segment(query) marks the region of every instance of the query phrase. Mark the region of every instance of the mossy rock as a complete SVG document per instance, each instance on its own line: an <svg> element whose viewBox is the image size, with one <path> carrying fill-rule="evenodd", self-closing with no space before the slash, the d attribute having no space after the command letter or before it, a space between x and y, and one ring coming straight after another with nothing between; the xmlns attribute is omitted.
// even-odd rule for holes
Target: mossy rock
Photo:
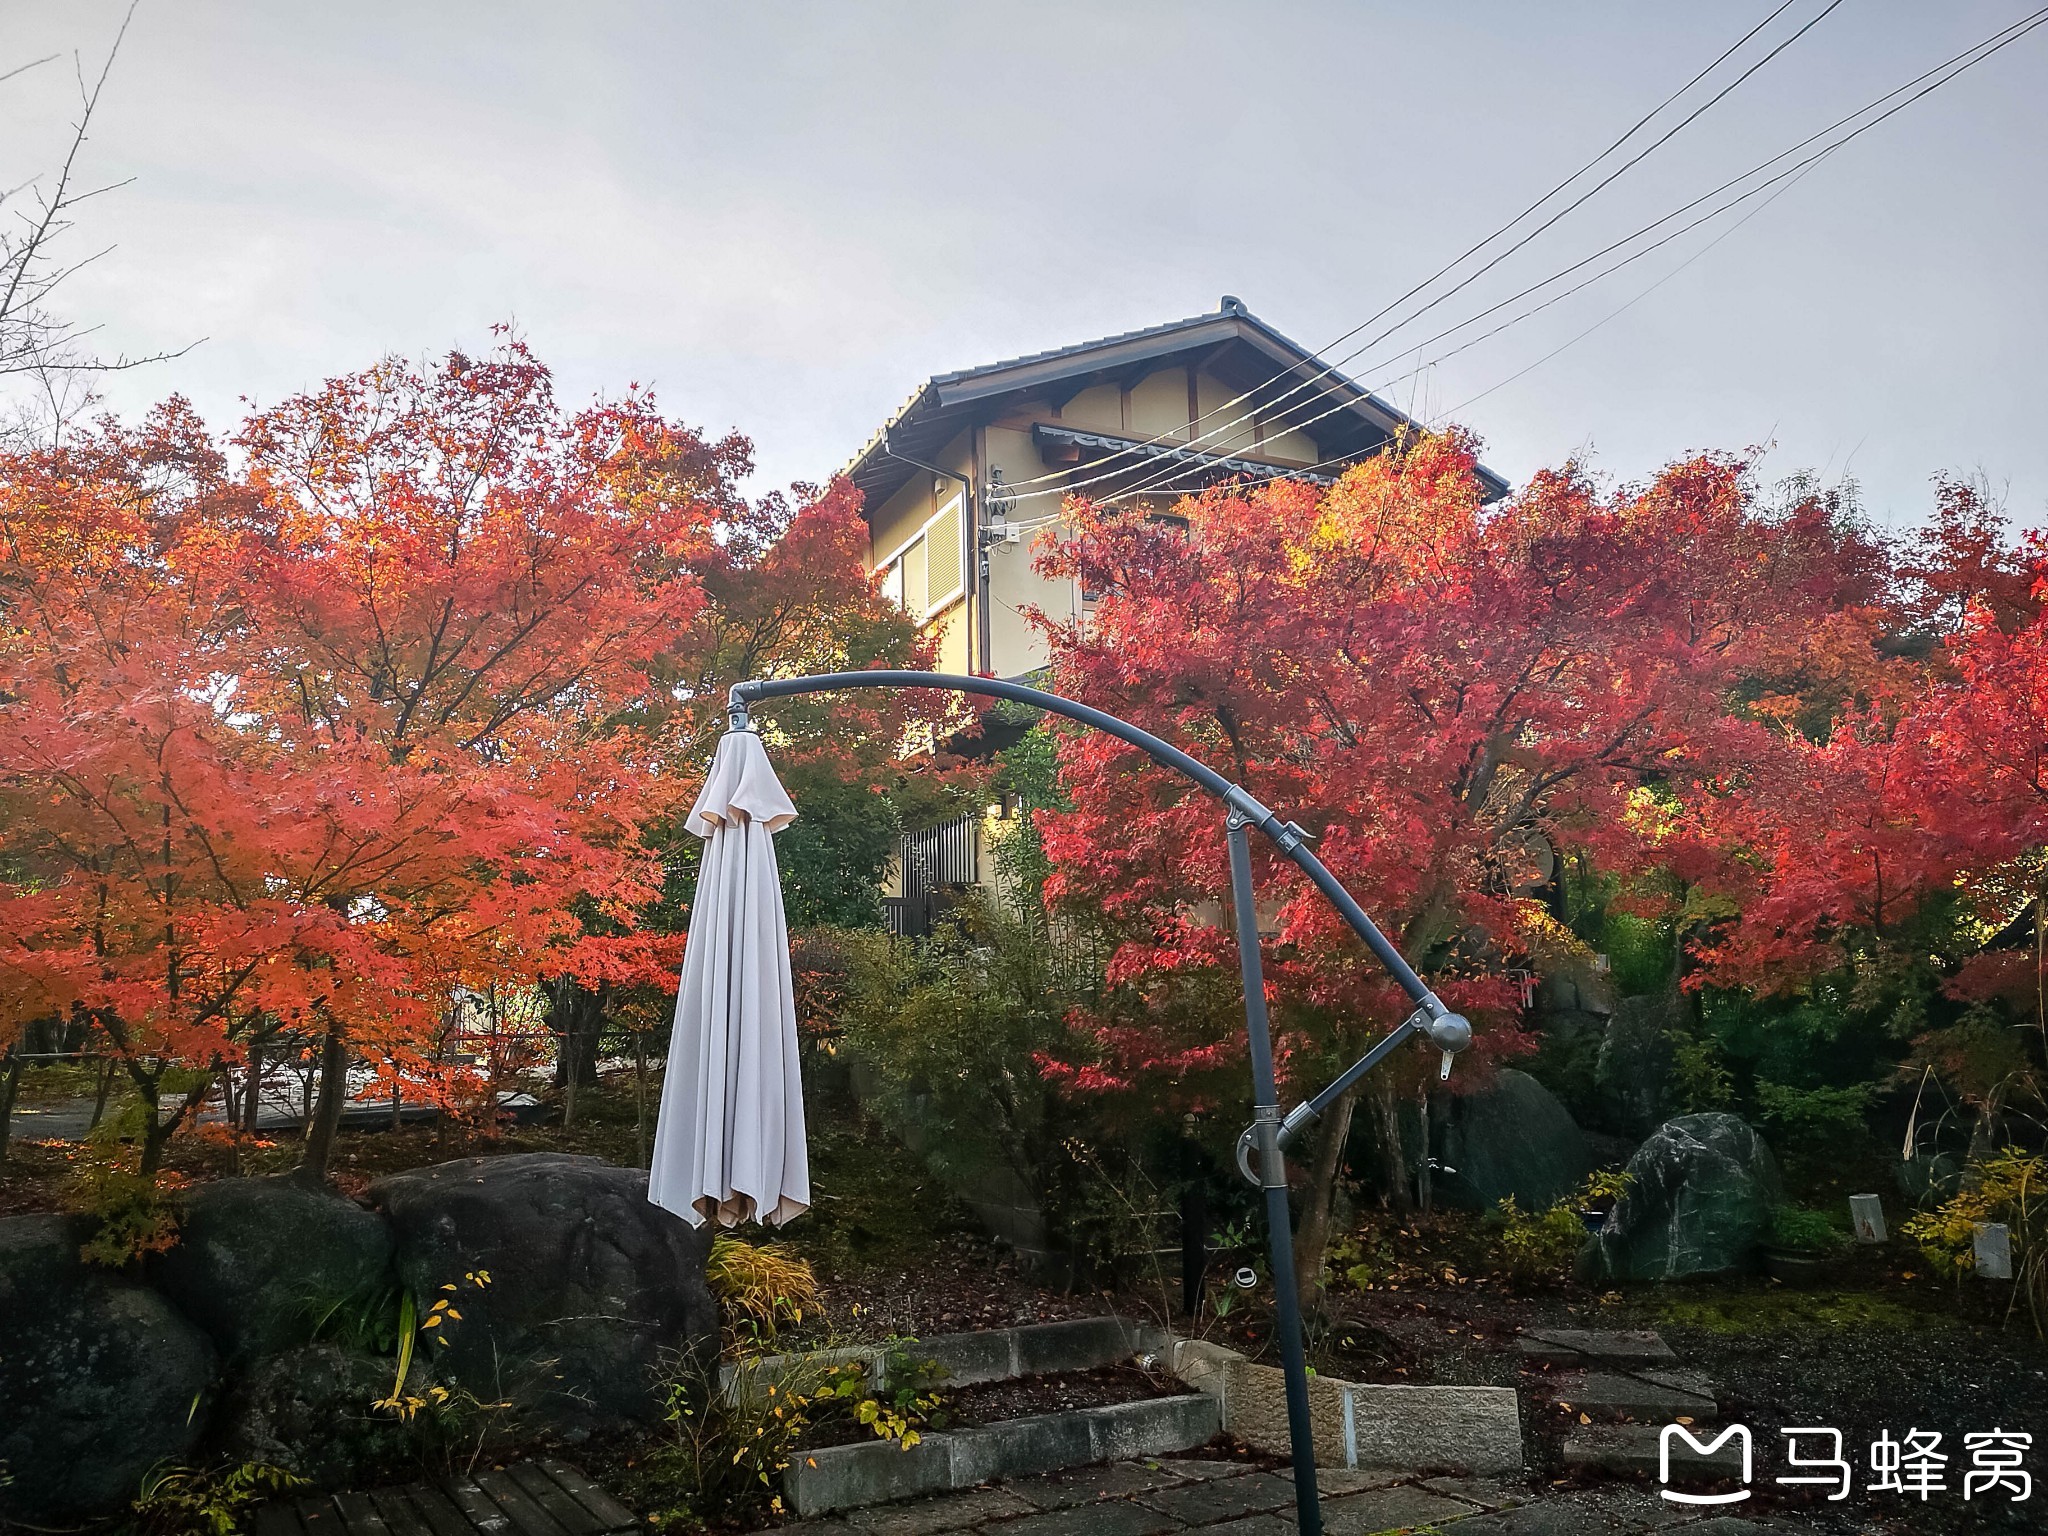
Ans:
<svg viewBox="0 0 2048 1536"><path fill-rule="evenodd" d="M215 1352L206 1336L153 1290L131 1279L83 1263L78 1256L92 1224L73 1218L40 1215L0 1219L0 1473L0 1525L53 1526L83 1522L120 1511L152 1465L189 1454L205 1430L215 1374Z"/></svg>
<svg viewBox="0 0 2048 1536"><path fill-rule="evenodd" d="M395 1375L394 1360L319 1342L252 1362L221 1415L221 1447L230 1458L280 1466L323 1488L341 1488L358 1481L401 1472L418 1450L419 1434L393 1411L374 1406L392 1395ZM407 1393L418 1396L432 1384L424 1366L416 1362L408 1374Z"/></svg>
<svg viewBox="0 0 2048 1536"><path fill-rule="evenodd" d="M311 1342L320 1319L338 1306L370 1302L393 1285L393 1237L384 1218L339 1194L285 1177L230 1179L201 1186L183 1201L178 1245L151 1261L151 1279L177 1306L207 1331L225 1355L243 1361Z"/></svg>
<svg viewBox="0 0 2048 1536"><path fill-rule="evenodd" d="M1631 1183L1604 1226L1580 1255L1580 1274L1591 1280L1668 1280L1743 1271L1749 1267L1782 1191L1776 1160L1758 1132L1737 1117L1723 1112L1681 1116L1662 1125L1634 1154L1626 1167Z"/></svg>
<svg viewBox="0 0 2048 1536"><path fill-rule="evenodd" d="M1512 1196L1524 1211L1539 1212L1577 1189L1593 1166L1585 1137L1568 1111L1545 1086L1523 1071L1501 1068L1485 1088L1469 1094L1437 1094L1432 1097L1433 1138L1443 1170L1435 1187L1440 1198L1451 1204L1483 1211Z"/></svg>
<svg viewBox="0 0 2048 1536"><path fill-rule="evenodd" d="M703 1276L711 1236L647 1201L647 1174L587 1157L538 1153L468 1159L390 1176L371 1186L370 1199L393 1223L400 1281L425 1307L445 1299L451 1310L431 1328L433 1365L443 1381L487 1402L509 1402L508 1414L526 1428L574 1438L659 1418L662 1357L682 1350L715 1348L720 1318Z"/></svg>

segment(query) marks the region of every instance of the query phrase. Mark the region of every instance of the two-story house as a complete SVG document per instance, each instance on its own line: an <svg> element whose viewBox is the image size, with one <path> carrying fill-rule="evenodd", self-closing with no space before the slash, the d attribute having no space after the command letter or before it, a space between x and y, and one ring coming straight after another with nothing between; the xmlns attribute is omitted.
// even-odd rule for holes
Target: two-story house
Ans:
<svg viewBox="0 0 2048 1536"><path fill-rule="evenodd" d="M1416 426L1408 417L1226 296L1216 312L930 378L897 410L843 471L864 494L872 569L882 571L889 592L937 638L939 670L1018 679L1046 664L1046 644L1023 616L1030 607L1060 618L1085 613L1088 595L1035 572L1033 534L1056 518L1063 496L1078 490L1161 513L1179 496L1218 481L1292 477L1327 483ZM889 909L899 931L923 931L933 890L984 879L980 826L970 819L906 841ZM1479 471L1488 500L1506 493L1506 483L1483 468Z"/></svg>

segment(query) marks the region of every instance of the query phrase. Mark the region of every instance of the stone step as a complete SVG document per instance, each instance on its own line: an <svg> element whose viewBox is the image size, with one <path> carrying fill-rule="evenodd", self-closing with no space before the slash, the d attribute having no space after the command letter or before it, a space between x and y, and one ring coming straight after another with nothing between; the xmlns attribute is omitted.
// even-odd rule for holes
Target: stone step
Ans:
<svg viewBox="0 0 2048 1536"><path fill-rule="evenodd" d="M1525 1363L1588 1366L1596 1363L1655 1366L1675 1363L1678 1357L1654 1330L1585 1330L1561 1328L1528 1329L1516 1342Z"/></svg>
<svg viewBox="0 0 2048 1536"><path fill-rule="evenodd" d="M1707 1377L1699 1371L1679 1369L1656 1370L1645 1369L1629 1373L1597 1370L1558 1372L1545 1382L1559 1405L1597 1416L1616 1415L1670 1422L1684 1416L1702 1424L1719 1416L1719 1406Z"/></svg>
<svg viewBox="0 0 2048 1536"><path fill-rule="evenodd" d="M1582 1426L1567 1437L1562 1452L1563 1463L1568 1472L1601 1471L1613 1474L1659 1477L1662 1470L1661 1444L1664 1425ZM1680 1438L1673 1444L1670 1461L1672 1487L1724 1478L1740 1478L1745 1470L1740 1435L1732 1434L1709 1454L1703 1456ZM1699 1440L1711 1444L1720 1432L1697 1427L1692 1431Z"/></svg>

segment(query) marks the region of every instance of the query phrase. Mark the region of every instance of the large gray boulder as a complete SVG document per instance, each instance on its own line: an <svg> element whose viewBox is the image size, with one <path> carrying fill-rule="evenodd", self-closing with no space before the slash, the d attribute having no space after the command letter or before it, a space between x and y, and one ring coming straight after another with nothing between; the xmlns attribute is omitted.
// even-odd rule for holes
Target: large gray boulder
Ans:
<svg viewBox="0 0 2048 1536"><path fill-rule="evenodd" d="M318 1343L276 1354L250 1364L220 1415L219 1444L232 1458L281 1466L326 1489L397 1475L420 1448L416 1432L390 1411L374 1407L394 1392L394 1361L327 1343ZM429 1372L415 1361L405 1386L409 1395L422 1395L431 1384Z"/></svg>
<svg viewBox="0 0 2048 1536"><path fill-rule="evenodd" d="M199 1187L184 1202L177 1245L151 1262L151 1279L186 1314L207 1330L224 1354L241 1361L308 1343L319 1321L341 1309L384 1303L393 1285L391 1232L384 1219L343 1196L286 1178L229 1179Z"/></svg>
<svg viewBox="0 0 2048 1536"><path fill-rule="evenodd" d="M1472 1209L1487 1209L1511 1196L1524 1211L1540 1211L1577 1189L1593 1165L1584 1134L1558 1099L1534 1077L1515 1069L1500 1069L1486 1088L1470 1094L1433 1096L1434 1138L1443 1172L1438 1176L1437 1195L1449 1203Z"/></svg>
<svg viewBox="0 0 2048 1536"><path fill-rule="evenodd" d="M216 1355L206 1336L152 1289L80 1261L79 1250L91 1224L60 1216L37 1215L0 1219L0 1473L0 1524L55 1525L102 1517L122 1509L151 1465L190 1453L205 1428Z"/></svg>
<svg viewBox="0 0 2048 1536"><path fill-rule="evenodd" d="M1626 998L1619 1004L1606 1026L1597 1058L1596 1085L1612 1128L1634 1136L1648 1135L1662 1120L1669 1102L1669 1084L1675 1056L1674 1037L1680 1022L1678 1001L1668 996Z"/></svg>
<svg viewBox="0 0 2048 1536"><path fill-rule="evenodd" d="M433 1366L443 1379L486 1402L507 1402L522 1426L574 1436L656 1417L660 1407L658 1371L664 1351L715 1347L719 1317L703 1276L711 1238L646 1200L647 1175L586 1156L528 1154L470 1159L391 1176L370 1187L369 1198L393 1224L400 1281L426 1304L446 1296L456 1314L430 1330Z"/></svg>
<svg viewBox="0 0 2048 1536"><path fill-rule="evenodd" d="M1593 1280L1665 1280L1745 1269L1765 1231L1781 1187L1775 1159L1757 1132L1732 1114L1708 1113L1678 1117L1662 1126L1632 1156L1626 1168L1632 1182L1603 1227L1581 1254L1580 1272Z"/></svg>

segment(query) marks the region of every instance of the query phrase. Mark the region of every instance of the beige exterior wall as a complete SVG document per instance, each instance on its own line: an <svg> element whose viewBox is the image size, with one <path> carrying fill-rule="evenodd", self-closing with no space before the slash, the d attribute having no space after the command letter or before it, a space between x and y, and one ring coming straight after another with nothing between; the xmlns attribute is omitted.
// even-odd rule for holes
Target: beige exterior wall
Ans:
<svg viewBox="0 0 2048 1536"><path fill-rule="evenodd" d="M1021 532L1018 544L993 544L989 551L990 577L990 669L1000 677L1016 677L1044 666L1049 658L1044 638L1024 619L1024 610L1034 605L1055 618L1073 613L1077 599L1071 582L1046 578L1034 570L1035 551L1041 540L1056 536L1056 526ZM1012 484L1035 479L1048 471L1027 430L989 426L984 432L986 461L991 469L1001 469L1004 481ZM1011 516L1016 523L1033 523L1058 514L1060 496L1033 496L1016 504ZM1035 492L1066 481L1056 482L1030 487Z"/></svg>
<svg viewBox="0 0 2048 1536"><path fill-rule="evenodd" d="M965 596L970 573L967 561L969 508L959 478L942 478L918 469L899 490L870 512L870 569L891 568L893 595L939 639L938 668L945 671L970 672L972 652ZM964 432L931 461L958 476L967 475L971 459L969 436Z"/></svg>
<svg viewBox="0 0 2048 1536"><path fill-rule="evenodd" d="M1187 370L1179 365L1160 369L1138 381L1130 390L1130 435L1146 438L1163 436L1187 440L1189 423Z"/></svg>
<svg viewBox="0 0 2048 1536"><path fill-rule="evenodd" d="M1128 435L1124 395L1115 385L1103 384L1084 390L1066 403L1059 418L1062 423L1080 430L1087 430L1119 435Z"/></svg>

